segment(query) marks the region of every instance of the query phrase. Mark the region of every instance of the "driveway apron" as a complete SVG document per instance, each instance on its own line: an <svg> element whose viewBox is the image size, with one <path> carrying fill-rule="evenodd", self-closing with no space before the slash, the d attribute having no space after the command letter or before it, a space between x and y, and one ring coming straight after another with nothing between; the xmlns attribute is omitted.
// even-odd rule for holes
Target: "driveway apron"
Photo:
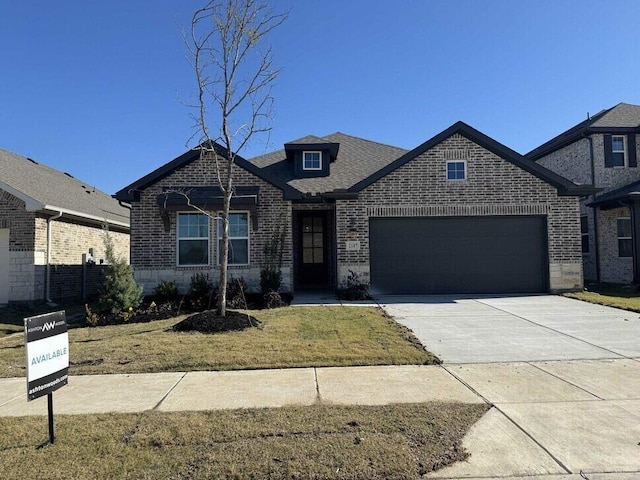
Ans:
<svg viewBox="0 0 640 480"><path fill-rule="evenodd" d="M439 356L446 363L474 363L595 359L640 358L640 315L605 306L595 305L564 297L543 295L498 297L486 296L382 296L379 304L400 323L410 328L428 350Z"/></svg>

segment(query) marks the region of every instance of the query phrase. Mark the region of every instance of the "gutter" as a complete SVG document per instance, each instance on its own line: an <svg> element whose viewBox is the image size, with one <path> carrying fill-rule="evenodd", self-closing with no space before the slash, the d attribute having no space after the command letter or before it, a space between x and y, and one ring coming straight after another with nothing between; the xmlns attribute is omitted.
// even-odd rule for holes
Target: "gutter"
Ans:
<svg viewBox="0 0 640 480"><path fill-rule="evenodd" d="M51 222L56 220L62 217L63 213L62 211L58 211L56 215L47 218L47 243L46 266L46 275L45 294L45 298L48 303L53 303L50 296L51 276L51 249L52 241L51 226Z"/></svg>
<svg viewBox="0 0 640 480"><path fill-rule="evenodd" d="M100 217L76 211L54 206L46 205L42 209L55 212L59 212L61 217L62 213L72 216L86 219L91 220L101 225L105 224L105 223L130 229L130 223L123 222L116 220L108 219L105 217Z"/></svg>

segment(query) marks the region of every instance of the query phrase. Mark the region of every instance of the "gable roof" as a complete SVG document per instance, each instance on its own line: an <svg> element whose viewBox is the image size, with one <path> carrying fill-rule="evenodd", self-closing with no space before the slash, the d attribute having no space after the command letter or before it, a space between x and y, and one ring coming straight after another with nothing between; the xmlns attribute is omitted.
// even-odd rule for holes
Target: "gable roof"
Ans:
<svg viewBox="0 0 640 480"><path fill-rule="evenodd" d="M619 103L618 105L602 111L578 124L534 149L525 155L528 158L535 161L546 155L566 146L578 140L591 133L629 133L640 130L640 106L623 103Z"/></svg>
<svg viewBox="0 0 640 480"><path fill-rule="evenodd" d="M338 132L321 137L310 135L290 142L286 144L307 144L311 145L326 144L340 144L336 160L331 163L331 172L329 176L308 178L297 178L291 165L287 162L285 149L280 150L253 158L251 162L274 178L283 183L293 188L301 194L327 193L348 190L356 184L391 163L408 150L376 142Z"/></svg>
<svg viewBox="0 0 640 480"><path fill-rule="evenodd" d="M640 181L637 181L595 197L593 201L586 205L594 207L597 206L604 209L611 208L617 208L632 200L640 199Z"/></svg>
<svg viewBox="0 0 640 480"><path fill-rule="evenodd" d="M368 177L362 180L348 190L352 192L357 192L367 187L448 138L455 134L459 134L509 162L517 166L557 188L560 195L586 195L598 191L591 186L584 186L578 185L522 156L518 153L466 124L459 121L448 128Z"/></svg>
<svg viewBox="0 0 640 480"><path fill-rule="evenodd" d="M114 196L118 200L129 202L139 200L139 192L154 184L173 173L177 170L200 158L200 150L195 148L188 151L118 191ZM287 193L292 193L291 189L285 184L283 184L276 178L271 177L268 172L265 172L242 157L236 154L235 159L235 164L262 179L272 184ZM228 150L219 144L214 142L213 147L219 156L226 157Z"/></svg>
<svg viewBox="0 0 640 480"><path fill-rule="evenodd" d="M0 188L5 191L25 202L27 211L37 211L60 212L96 223L107 223L112 225L129 228L130 222L130 211L109 195L70 175L28 158L0 148Z"/></svg>

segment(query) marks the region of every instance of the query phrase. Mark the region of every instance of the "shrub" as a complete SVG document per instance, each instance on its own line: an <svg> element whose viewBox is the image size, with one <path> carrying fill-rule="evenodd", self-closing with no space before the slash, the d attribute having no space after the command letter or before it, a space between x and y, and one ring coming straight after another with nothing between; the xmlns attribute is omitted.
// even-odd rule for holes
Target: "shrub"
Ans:
<svg viewBox="0 0 640 480"><path fill-rule="evenodd" d="M189 305L192 310L199 311L211 308L211 303L213 298L214 288L207 275L202 273L196 273L191 277L189 294L190 296L190 301Z"/></svg>
<svg viewBox="0 0 640 480"><path fill-rule="evenodd" d="M109 267L103 283L100 289L99 304L99 308L103 311L107 311L113 313L128 312L139 306L142 300L142 288L135 283L131 266L122 258L116 256L114 251L113 242L109 234L108 230L105 229L104 238L106 257Z"/></svg>
<svg viewBox="0 0 640 480"><path fill-rule="evenodd" d="M170 302L178 300L178 291L177 284L173 281L167 281L161 280L155 288L153 293L158 301L168 301Z"/></svg>
<svg viewBox="0 0 640 480"><path fill-rule="evenodd" d="M263 266L260 272L260 283L261 291L264 295L268 294L272 291L278 292L280 288L282 275L281 272L284 246L284 242L286 234L286 223L275 224L269 240L265 243L263 251L264 256L263 261Z"/></svg>
<svg viewBox="0 0 640 480"><path fill-rule="evenodd" d="M247 290L247 285L244 279L242 277L237 279L232 279L228 282L227 287L227 291L226 304L228 308L244 309L248 308L245 293Z"/></svg>
<svg viewBox="0 0 640 480"><path fill-rule="evenodd" d="M349 274L343 282L342 281L337 291L338 298L350 301L365 300L369 300L372 298L369 293L369 285L361 280L360 275L350 269Z"/></svg>
<svg viewBox="0 0 640 480"><path fill-rule="evenodd" d="M287 303L283 299L281 295L277 292L273 290L263 296L263 301L264 307L268 309L279 308L287 306Z"/></svg>

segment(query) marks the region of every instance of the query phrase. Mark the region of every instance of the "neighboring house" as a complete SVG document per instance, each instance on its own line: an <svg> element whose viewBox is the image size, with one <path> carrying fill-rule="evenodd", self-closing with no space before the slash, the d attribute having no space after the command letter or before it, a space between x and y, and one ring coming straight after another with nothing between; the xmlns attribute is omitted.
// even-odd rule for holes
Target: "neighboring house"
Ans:
<svg viewBox="0 0 640 480"><path fill-rule="evenodd" d="M373 293L494 293L562 291L582 288L582 263L580 244L579 196L593 193L593 188L579 186L525 158L460 121L410 152L397 148L339 133L321 137L310 136L285 144L283 149L248 161L238 157L235 194L230 221L232 257L229 275L244 278L251 289L258 289L264 248L281 225L286 228L282 269L284 291L336 288L352 271L371 284ZM194 272L204 272L217 279L219 238L216 216L222 205L213 162L199 159L199 151L193 149L119 191L115 197L132 205L131 259L137 279L149 294L160 280L175 280L184 292ZM211 214L205 216L189 206L182 192L187 192L191 203Z"/></svg>
<svg viewBox="0 0 640 480"><path fill-rule="evenodd" d="M582 251L585 280L599 282L640 283L640 171L638 160L640 153L640 106L621 103L589 118L530 152L526 156L537 163L562 175L576 183L591 184L600 189L599 193L583 199L580 204Z"/></svg>
<svg viewBox="0 0 640 480"><path fill-rule="evenodd" d="M71 176L25 157L0 149L0 304L10 301L59 300L82 297L95 294L104 258L103 226L107 226L114 242L116 254L129 259L129 210L108 195Z"/></svg>

